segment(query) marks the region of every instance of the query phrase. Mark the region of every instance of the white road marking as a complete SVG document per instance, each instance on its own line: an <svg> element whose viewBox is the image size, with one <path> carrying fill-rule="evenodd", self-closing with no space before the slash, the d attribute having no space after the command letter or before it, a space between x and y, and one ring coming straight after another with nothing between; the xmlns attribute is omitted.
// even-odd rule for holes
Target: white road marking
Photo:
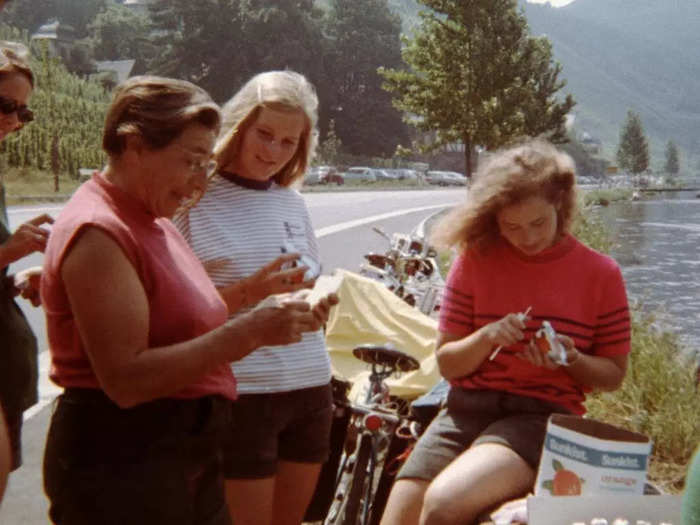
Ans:
<svg viewBox="0 0 700 525"><path fill-rule="evenodd" d="M345 222L315 230L316 237L319 238L345 230L369 223L416 212L449 207L449 204L440 204L436 205L432 205L399 210Z"/></svg>
<svg viewBox="0 0 700 525"><path fill-rule="evenodd" d="M29 420L37 414L46 406L51 403L61 393L63 389L54 384L48 377L50 365L50 356L48 351L44 351L39 354L39 402L24 412L24 421ZM344 222L315 230L316 237L320 238L349 229L369 223L403 215L417 212L449 207L450 203L433 205L398 210L359 219ZM57 211L63 208L61 206L54 208L32 208L28 211L38 212ZM12 212L19 213L27 210L13 208Z"/></svg>

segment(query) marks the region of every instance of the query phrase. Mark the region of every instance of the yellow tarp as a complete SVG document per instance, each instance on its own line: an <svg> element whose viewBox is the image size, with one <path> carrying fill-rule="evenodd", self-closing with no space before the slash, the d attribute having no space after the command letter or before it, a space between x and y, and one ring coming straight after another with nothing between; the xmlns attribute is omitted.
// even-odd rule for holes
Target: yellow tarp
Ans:
<svg viewBox="0 0 700 525"><path fill-rule="evenodd" d="M393 394L410 400L428 391L440 378L434 354L434 347L437 335L437 321L425 315L396 296L382 284L349 271L335 270L343 277L338 292L340 303L332 309L326 328L326 338L334 375L351 382L356 387L368 377L370 366L354 357L352 351L354 347L370 343L383 345L387 343L417 359L421 364L420 369L387 380ZM355 390L350 397L357 395Z"/></svg>

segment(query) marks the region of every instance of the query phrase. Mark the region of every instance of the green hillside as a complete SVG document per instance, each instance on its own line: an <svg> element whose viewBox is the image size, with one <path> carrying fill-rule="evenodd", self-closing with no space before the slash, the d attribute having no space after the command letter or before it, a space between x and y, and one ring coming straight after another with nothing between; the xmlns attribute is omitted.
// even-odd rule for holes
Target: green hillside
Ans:
<svg viewBox="0 0 700 525"><path fill-rule="evenodd" d="M523 4L533 34L544 34L553 42L555 58L563 65L563 76L568 83L563 92L573 94L578 103L576 108L576 130L587 132L601 140L607 156L612 157L617 146L619 130L629 108L640 114L652 147L652 165L657 168L663 160L663 148L668 140L674 140L682 149L685 160L690 156L700 157L700 76L700 56L698 52L700 17L700 3L696 0L576 0L563 8L554 8L546 4ZM389 0L393 8L404 17L404 28L417 24L417 11L421 8L415 0Z"/></svg>

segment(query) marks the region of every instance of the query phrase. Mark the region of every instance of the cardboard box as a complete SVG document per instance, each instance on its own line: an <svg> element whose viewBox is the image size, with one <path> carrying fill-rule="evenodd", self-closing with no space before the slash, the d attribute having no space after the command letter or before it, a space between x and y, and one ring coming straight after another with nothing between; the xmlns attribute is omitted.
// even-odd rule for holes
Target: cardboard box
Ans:
<svg viewBox="0 0 700 525"><path fill-rule="evenodd" d="M624 518L631 524L636 524L638 519L654 524L665 523L679 525L681 521L681 512L682 496L678 495L618 496L602 496L528 497L527 502L527 509L528 521L529 525L570 525L576 523L590 524L591 520L595 518L605 518L610 525L616 518Z"/></svg>
<svg viewBox="0 0 700 525"><path fill-rule="evenodd" d="M553 414L549 420L535 487L535 496L616 495L642 495L646 481L647 466L652 444L648 437L597 421L576 416Z"/></svg>

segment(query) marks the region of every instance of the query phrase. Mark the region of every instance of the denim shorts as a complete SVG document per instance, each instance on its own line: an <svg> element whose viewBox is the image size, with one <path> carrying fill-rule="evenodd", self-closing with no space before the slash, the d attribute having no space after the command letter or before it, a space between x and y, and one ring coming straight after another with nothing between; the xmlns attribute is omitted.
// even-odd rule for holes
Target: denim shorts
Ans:
<svg viewBox="0 0 700 525"><path fill-rule="evenodd" d="M547 401L498 391L480 390L468 390L452 387L449 392L444 406L417 442L411 454L399 472L396 478L413 478L431 481L450 463L470 447L485 443L497 443L512 449L534 469L538 466L549 416L553 413L570 413L566 408Z"/></svg>
<svg viewBox="0 0 700 525"><path fill-rule="evenodd" d="M328 458L330 446L330 434L333 410L332 390L330 384L286 392L256 394L244 394L232 403L232 423L225 438L224 453L224 476L228 479L258 479L270 477L276 473L278 460L303 463L323 463Z"/></svg>
<svg viewBox="0 0 700 525"><path fill-rule="evenodd" d="M197 399L160 399L125 409L118 407L101 390L69 388L58 398L49 429L44 459L44 489L50 501L49 516L56 525L118 525L127 524L150 525L158 523L173 525L231 525L223 493L223 477L221 467L221 440L223 431L229 423L229 400L216 396L208 396Z"/></svg>

